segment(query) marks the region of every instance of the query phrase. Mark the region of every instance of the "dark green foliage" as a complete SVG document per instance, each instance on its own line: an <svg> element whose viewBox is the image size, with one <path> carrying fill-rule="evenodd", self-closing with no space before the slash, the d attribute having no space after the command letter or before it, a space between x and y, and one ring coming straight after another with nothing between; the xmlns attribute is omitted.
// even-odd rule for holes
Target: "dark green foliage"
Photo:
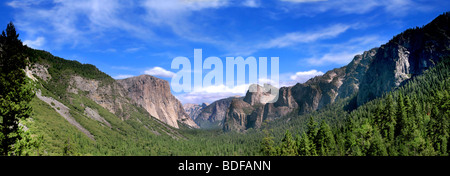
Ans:
<svg viewBox="0 0 450 176"><path fill-rule="evenodd" d="M317 154L314 143L312 142L306 134L307 133L302 133L302 135L297 137L296 142L297 142L296 144L298 148L297 154L301 156L316 156Z"/></svg>
<svg viewBox="0 0 450 176"><path fill-rule="evenodd" d="M328 124L323 121L322 122L316 136L316 150L318 151L318 155L325 156L329 155L333 155L336 146L334 137Z"/></svg>
<svg viewBox="0 0 450 176"><path fill-rule="evenodd" d="M297 147L296 143L293 138L293 137L289 131L290 130L287 130L283 139L282 140L281 146L279 150L280 150L279 153L281 156L293 156L297 155Z"/></svg>
<svg viewBox="0 0 450 176"><path fill-rule="evenodd" d="M23 132L19 127L19 120L28 118L30 115L32 110L29 103L34 96L33 87L29 79L26 78L25 69L29 63L24 53L25 49L22 43L18 38L18 35L12 22L7 25L6 34L4 30L0 38L0 121L0 151L1 155L20 155L20 153L15 153L13 147L16 142L22 139Z"/></svg>
<svg viewBox="0 0 450 176"><path fill-rule="evenodd" d="M273 136L266 130L262 131L264 132L265 136L262 140L261 147L261 153L266 156L273 156L277 155L277 149L274 144L275 144L273 140Z"/></svg>

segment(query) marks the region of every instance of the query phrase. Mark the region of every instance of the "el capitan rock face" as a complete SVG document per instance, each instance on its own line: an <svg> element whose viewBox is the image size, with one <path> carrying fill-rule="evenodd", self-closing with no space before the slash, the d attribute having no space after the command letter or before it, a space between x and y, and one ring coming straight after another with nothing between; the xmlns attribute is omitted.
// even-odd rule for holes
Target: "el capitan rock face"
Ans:
<svg viewBox="0 0 450 176"><path fill-rule="evenodd" d="M129 98L138 105L142 106L150 115L175 128L179 128L178 122L184 123L191 127L198 128L198 127L195 123L184 110L182 104L171 94L170 89L169 83L167 81L148 75L143 75L120 80L116 80L125 90Z"/></svg>

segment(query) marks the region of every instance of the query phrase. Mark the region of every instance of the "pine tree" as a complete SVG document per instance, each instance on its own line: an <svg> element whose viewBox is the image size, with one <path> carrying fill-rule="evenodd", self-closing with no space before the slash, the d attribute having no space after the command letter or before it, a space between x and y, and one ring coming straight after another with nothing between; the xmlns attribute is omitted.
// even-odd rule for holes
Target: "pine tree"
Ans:
<svg viewBox="0 0 450 176"><path fill-rule="evenodd" d="M397 122L398 122L395 127L395 136L401 136L405 135L401 132L405 130L407 122L407 109L404 103L404 98L402 94L403 93L400 93L397 100Z"/></svg>
<svg viewBox="0 0 450 176"><path fill-rule="evenodd" d="M320 156L324 156L333 155L333 151L335 151L335 149L336 143L332 132L328 124L323 121L322 121L320 125L320 127L317 134L316 139L318 141L316 144L318 149L317 150Z"/></svg>
<svg viewBox="0 0 450 176"><path fill-rule="evenodd" d="M311 140L309 140L308 135L304 132L302 135L298 137L296 141L297 141L298 155L303 156L317 156L317 151L316 153L315 147Z"/></svg>
<svg viewBox="0 0 450 176"><path fill-rule="evenodd" d="M395 147L395 128L397 124L396 116L396 112L394 104L394 100L392 94L388 94L387 98L386 99L386 114L387 120L385 124L382 129L382 134L385 139L386 143L386 146L388 150L388 154L391 156L395 156L397 155L397 151Z"/></svg>
<svg viewBox="0 0 450 176"><path fill-rule="evenodd" d="M275 142L273 140L274 137L266 130L264 130L265 137L262 139L261 146L261 153L265 156L274 156L278 153L277 152L275 145Z"/></svg>
<svg viewBox="0 0 450 176"><path fill-rule="evenodd" d="M386 137L388 141L391 142L394 140L394 131L396 124L395 116L396 110L395 112L394 102L392 94L389 94L386 99L386 104L385 108L386 114L385 123L384 121L381 131L382 129L382 134L385 139Z"/></svg>
<svg viewBox="0 0 450 176"><path fill-rule="evenodd" d="M448 128L448 109L441 109L443 108L447 108L445 102L449 101L445 99L449 97L441 93L437 93L434 97L435 97L434 104L431 114L431 120L429 130L430 128L430 134L429 134L435 147L434 147L437 152L441 155L448 155L448 148L447 150L448 144L449 135Z"/></svg>
<svg viewBox="0 0 450 176"><path fill-rule="evenodd" d="M307 126L307 135L309 139L310 140L315 143L316 143L316 136L318 131L317 124L312 116L310 116Z"/></svg>
<svg viewBox="0 0 450 176"><path fill-rule="evenodd" d="M387 150L381 135L376 127L373 132L373 136L371 140L370 147L368 153L369 156L387 156Z"/></svg>
<svg viewBox="0 0 450 176"><path fill-rule="evenodd" d="M296 143L291 134L289 131L290 130L287 130L281 144L280 151L280 155L283 156L296 156L297 154L297 147Z"/></svg>
<svg viewBox="0 0 450 176"><path fill-rule="evenodd" d="M4 30L0 38L0 115L1 120L0 125L1 136L0 137L0 153L3 155L9 155L14 154L12 151L12 146L21 138L18 126L19 124L19 119L25 119L29 117L32 110L29 103L34 96L32 85L26 77L24 70L29 64L27 59L24 54L25 48L22 43L18 38L18 35L12 22L7 25L6 34Z"/></svg>

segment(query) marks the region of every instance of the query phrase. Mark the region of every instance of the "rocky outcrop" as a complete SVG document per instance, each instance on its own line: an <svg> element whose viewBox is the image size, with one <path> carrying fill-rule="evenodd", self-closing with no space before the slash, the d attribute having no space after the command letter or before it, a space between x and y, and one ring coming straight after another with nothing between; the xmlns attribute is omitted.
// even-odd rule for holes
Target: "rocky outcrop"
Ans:
<svg viewBox="0 0 450 176"><path fill-rule="evenodd" d="M127 98L127 93L123 87L116 82L113 82L109 84L105 84L105 83L98 80L91 79L87 79L81 76L73 75L70 80L67 88L67 92L75 93L76 94L81 93L86 94L87 97L106 109L110 112L119 116L123 120L128 120L131 114L126 106L133 103Z"/></svg>
<svg viewBox="0 0 450 176"><path fill-rule="evenodd" d="M339 89L338 94L338 98L343 98L348 97L358 92L359 90L361 80L362 80L366 73L370 65L375 57L374 57L378 50L378 48L373 48L372 50L366 51L362 54L360 55L356 55L352 61L346 66L345 77L341 86Z"/></svg>
<svg viewBox="0 0 450 176"><path fill-rule="evenodd" d="M254 109L251 105L244 101L240 99L232 99L230 106L226 114L226 118L224 120L223 130L226 131L243 131L247 129L248 127L249 121L248 119L249 115Z"/></svg>
<svg viewBox="0 0 450 176"><path fill-rule="evenodd" d="M99 122L104 125L108 126L110 128L112 127L110 123L103 118L103 117L99 115L98 111L95 109L93 109L89 107L85 107L85 112L84 110L85 115Z"/></svg>
<svg viewBox="0 0 450 176"><path fill-rule="evenodd" d="M275 102L278 97L277 93L278 89L271 85L267 84L266 83L263 87L257 84L253 84L251 85L250 85L246 95L243 100L253 106L256 105L263 105L270 102ZM276 91L273 94L272 91Z"/></svg>
<svg viewBox="0 0 450 176"><path fill-rule="evenodd" d="M124 89L128 97L134 103L144 108L150 115L175 128L179 128L178 122L184 123L191 127L198 128L198 127L195 123L184 110L182 104L171 94L170 89L169 83L167 81L148 75L143 75L120 80L116 80Z"/></svg>
<svg viewBox="0 0 450 176"><path fill-rule="evenodd" d="M202 128L208 129L215 128L221 128L223 124L223 120L225 119L226 113L233 99L243 99L240 97L228 97L230 98L226 98L218 100L214 102L202 109L198 116L196 117L195 122Z"/></svg>
<svg viewBox="0 0 450 176"><path fill-rule="evenodd" d="M26 76L33 80L34 82L38 81L37 77L38 78L42 79L43 81L47 81L51 79L51 76L48 71L48 66L41 65L41 64L36 63L29 67L27 66L25 70Z"/></svg>

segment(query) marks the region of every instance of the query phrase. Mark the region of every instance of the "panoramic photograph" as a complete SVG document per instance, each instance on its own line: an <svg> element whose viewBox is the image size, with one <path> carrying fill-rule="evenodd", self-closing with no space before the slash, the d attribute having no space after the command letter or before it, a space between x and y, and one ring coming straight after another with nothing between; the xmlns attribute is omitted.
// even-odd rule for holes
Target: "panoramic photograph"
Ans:
<svg viewBox="0 0 450 176"><path fill-rule="evenodd" d="M334 1L320 0L138 0L5 0L0 3L0 131L0 156L265 156L263 160L227 159L216 163L193 163L187 158L174 163L173 170L201 170L208 174L211 170L273 170L276 164L267 160L267 156L421 156L448 156L450 152L450 2L443 0L369 0L365 1L351 0Z"/></svg>

